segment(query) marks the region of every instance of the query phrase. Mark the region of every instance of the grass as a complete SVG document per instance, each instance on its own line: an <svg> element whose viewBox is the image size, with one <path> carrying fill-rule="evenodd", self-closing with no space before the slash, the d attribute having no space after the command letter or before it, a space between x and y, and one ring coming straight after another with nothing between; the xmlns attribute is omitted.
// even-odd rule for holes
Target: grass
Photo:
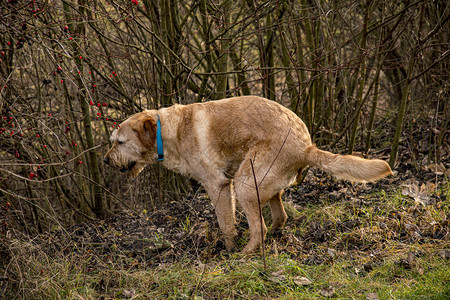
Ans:
<svg viewBox="0 0 450 300"><path fill-rule="evenodd" d="M439 250L450 249L448 229L444 227L450 215L449 184L437 191L442 200L435 205L425 207L417 206L412 199L406 197L397 192L388 193L380 192L363 196L354 200L324 201L318 204L299 207L297 212L290 206L290 220L286 228L288 237L298 237L302 246L290 247L289 243L268 237L267 270L264 270L262 259L259 255L243 257L238 253L230 255L215 255L206 260L181 258L179 261L145 265L132 256L118 250L112 254L100 255L92 251L71 246L63 247L50 253L43 243L36 243L32 240L16 239L9 245L12 257L9 268L15 275L14 281L9 282L5 292L6 298L41 299L118 299L126 298L141 299L379 299L450 299L450 259L441 257ZM188 231L195 221L188 217L180 222L181 230ZM414 233L407 230L415 227L425 238L415 238ZM300 277L308 278L312 283L305 285L299 284ZM318 263L309 263L307 259L312 256L320 258ZM278 243L278 253L272 249L274 243ZM447 236L436 238L443 231ZM349 219L351 226L343 226ZM328 234L322 239L321 233Z"/></svg>
<svg viewBox="0 0 450 300"><path fill-rule="evenodd" d="M431 253L418 259L412 269L407 269L392 260L373 267L369 272L355 273L355 261L344 258L334 262L317 266L303 266L285 255L269 256L267 260L267 271L263 271L263 265L260 258L222 257L206 264L197 263L186 261L151 269L119 269L111 266L100 270L86 270L86 266L81 264L73 265L68 259L51 261L44 273L40 272L40 266L30 271L27 286L32 283L30 287L21 291L21 298L32 299L98 299L102 294L106 298L121 298L125 295L129 294L136 298L165 299L260 299L264 298L293 299L317 299L326 298L321 294L332 286L334 299L365 299L368 294L376 294L379 299L448 299L449 294L450 276L449 265L443 263L439 257ZM298 285L294 280L299 277L306 277L312 281L311 285L304 286Z"/></svg>

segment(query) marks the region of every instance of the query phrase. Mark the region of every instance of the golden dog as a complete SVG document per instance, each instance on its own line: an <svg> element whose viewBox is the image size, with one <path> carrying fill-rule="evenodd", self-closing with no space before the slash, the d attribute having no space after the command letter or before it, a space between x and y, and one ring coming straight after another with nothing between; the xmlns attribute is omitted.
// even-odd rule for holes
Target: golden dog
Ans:
<svg viewBox="0 0 450 300"><path fill-rule="evenodd" d="M290 110L275 102L257 96L244 96L203 103L198 103L187 105L177 105L157 110L147 110L132 116L121 124L119 129L113 132L111 138L113 145L105 156L105 163L118 168L130 177L136 176L146 165L155 163L158 157L157 142L157 132L159 127L164 154L163 166L195 179L203 185L209 194L217 216L220 228L223 233L227 250L234 248L234 240L237 235L235 227L235 198L241 206L248 220L250 231L250 239L242 253L250 253L256 251L267 231L264 221L260 217L258 200L254 181L256 176L261 207L268 202L270 206L273 221L272 230L279 230L284 224L287 218L282 203L281 197L283 190L293 184L303 168L310 166L320 168L338 178L359 182L373 181L393 173L387 163L376 159L370 160L348 155L343 156L320 150L312 143L308 130L302 120ZM254 176L251 161L254 169Z"/></svg>

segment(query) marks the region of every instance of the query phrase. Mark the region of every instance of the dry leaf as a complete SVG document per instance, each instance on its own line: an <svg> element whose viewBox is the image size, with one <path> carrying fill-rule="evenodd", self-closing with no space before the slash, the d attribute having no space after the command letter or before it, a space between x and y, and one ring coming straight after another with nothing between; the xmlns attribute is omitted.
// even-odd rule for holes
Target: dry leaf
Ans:
<svg viewBox="0 0 450 300"><path fill-rule="evenodd" d="M376 293L370 293L366 294L366 300L377 300L379 299Z"/></svg>
<svg viewBox="0 0 450 300"><path fill-rule="evenodd" d="M328 247L327 252L332 258L335 258L337 253L337 251L333 249L329 248Z"/></svg>
<svg viewBox="0 0 450 300"><path fill-rule="evenodd" d="M122 294L123 298L129 299L130 298L134 297L135 293L135 290L134 289L130 290L125 290L127 289L123 290Z"/></svg>
<svg viewBox="0 0 450 300"><path fill-rule="evenodd" d="M284 281L286 280L286 276L282 274L285 271L281 270L280 271L274 272L271 273L272 276L268 279L271 280L271 281L276 283L279 282Z"/></svg>
<svg viewBox="0 0 450 300"><path fill-rule="evenodd" d="M439 251L439 255L443 258L445 259L449 259L450 257L450 250L448 249L443 250Z"/></svg>
<svg viewBox="0 0 450 300"><path fill-rule="evenodd" d="M436 174L437 175L443 175L446 171L446 169L443 163L438 164L434 163L430 164L427 167L428 170Z"/></svg>
<svg viewBox="0 0 450 300"><path fill-rule="evenodd" d="M404 185L402 190L402 194L408 196L412 198L417 202L425 206L432 204L433 200L432 198L431 200L430 194L435 190L435 186L433 183L429 182L428 183L424 183L419 187L416 183L412 183L407 185Z"/></svg>
<svg viewBox="0 0 450 300"><path fill-rule="evenodd" d="M413 252L408 252L407 256L407 260L408 264L413 264L415 261L415 253Z"/></svg>
<svg viewBox="0 0 450 300"><path fill-rule="evenodd" d="M335 289L332 287L327 287L329 288L325 288L320 291L320 294L325 297L333 297L335 294Z"/></svg>
<svg viewBox="0 0 450 300"><path fill-rule="evenodd" d="M299 276L297 276L293 278L294 283L300 286L304 286L309 285L313 282L312 281L305 277Z"/></svg>

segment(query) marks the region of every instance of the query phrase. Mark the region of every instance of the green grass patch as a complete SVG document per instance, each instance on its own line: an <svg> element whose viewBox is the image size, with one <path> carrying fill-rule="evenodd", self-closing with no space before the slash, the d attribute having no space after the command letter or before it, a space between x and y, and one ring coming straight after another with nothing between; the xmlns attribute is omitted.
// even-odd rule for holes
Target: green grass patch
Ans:
<svg viewBox="0 0 450 300"><path fill-rule="evenodd" d="M267 259L267 270L264 270L263 263L260 257L241 257L237 254L231 257L220 257L207 263L187 261L169 264L164 264L151 268L120 269L117 265L106 266L102 269L89 269L89 259L82 261L72 256L77 262L62 257L53 261L37 262L35 268L29 270L28 278L22 284L20 294L6 294L14 298L18 298L75 299L121 298L182 299L321 299L331 297L341 299L363 299L374 294L380 299L448 299L450 280L450 264L431 249L430 252L424 253L409 265L402 265L397 258L378 263L365 270L361 264L365 258L341 257L335 261L313 266L304 265L284 255L270 255ZM306 285L298 282L302 277L312 281Z"/></svg>

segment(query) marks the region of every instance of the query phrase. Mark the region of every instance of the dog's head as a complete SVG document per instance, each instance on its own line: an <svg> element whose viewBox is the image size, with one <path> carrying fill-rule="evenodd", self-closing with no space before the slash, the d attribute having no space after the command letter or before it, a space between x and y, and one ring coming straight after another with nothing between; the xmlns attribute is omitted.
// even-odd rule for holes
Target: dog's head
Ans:
<svg viewBox="0 0 450 300"><path fill-rule="evenodd" d="M111 136L112 148L105 154L104 162L113 167L119 168L121 172L126 173L129 178L133 178L139 174L144 168L146 164L153 163L157 154L156 147L156 130L157 126L155 121L149 112L141 112L130 117L121 124L118 129L114 130Z"/></svg>

